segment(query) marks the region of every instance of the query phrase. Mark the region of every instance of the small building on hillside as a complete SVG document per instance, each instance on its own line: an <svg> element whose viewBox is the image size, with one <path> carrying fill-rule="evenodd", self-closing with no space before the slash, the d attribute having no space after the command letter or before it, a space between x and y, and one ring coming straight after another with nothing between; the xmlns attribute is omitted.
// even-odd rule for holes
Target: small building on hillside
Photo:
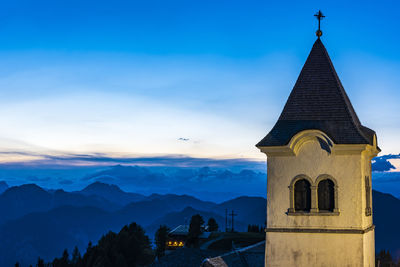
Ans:
<svg viewBox="0 0 400 267"><path fill-rule="evenodd" d="M172 250L178 248L184 247L189 233L189 225L179 225L168 233L167 244L167 249ZM203 231L199 238L204 240L208 238L210 234L210 232Z"/></svg>

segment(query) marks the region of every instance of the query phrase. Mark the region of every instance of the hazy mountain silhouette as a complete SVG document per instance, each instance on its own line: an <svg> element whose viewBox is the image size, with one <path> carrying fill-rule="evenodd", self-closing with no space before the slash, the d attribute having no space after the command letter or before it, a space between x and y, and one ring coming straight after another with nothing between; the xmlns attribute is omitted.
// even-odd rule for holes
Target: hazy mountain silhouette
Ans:
<svg viewBox="0 0 400 267"><path fill-rule="evenodd" d="M191 206L197 209L211 209L216 203L202 201L190 196L184 195L160 195L154 194L148 197L139 194L123 192L118 186L96 182L79 191L75 192L66 192L62 190L57 190L47 191L34 184L28 184L9 188L4 193L0 195L0 224L12 219L20 217L33 212L38 212L47 211L57 207L68 205L82 207L87 206L100 208L107 211L115 211L119 209L121 214L127 214L126 219L137 219L141 222L146 223L150 220L154 219L154 216L161 216L168 212L180 210L187 206ZM128 203L142 202L136 205ZM135 216L140 213L142 216Z"/></svg>
<svg viewBox="0 0 400 267"><path fill-rule="evenodd" d="M0 195L0 224L12 219L15 219L30 213L35 212L47 211L60 206L70 205L77 206L88 206L99 207L105 210L115 210L121 207L102 198L90 197L81 194L59 190L49 192L34 184L26 184L24 185L12 187L8 189Z"/></svg>
<svg viewBox="0 0 400 267"><path fill-rule="evenodd" d="M66 207L61 207L45 212L32 213L16 220L10 221L0 227L0 235L3 239L0 243L0 249L2 252L0 255L0 266L12 266L17 260L24 266L34 263L37 259L40 256L47 260L51 260L56 256L61 254L64 248L73 248L76 244L82 251L87 245L89 240L97 241L101 235L106 233L110 230L117 230L118 222L106 211L93 207L76 207L68 206Z"/></svg>
<svg viewBox="0 0 400 267"><path fill-rule="evenodd" d="M247 170L242 170L238 172L234 172L226 169L222 169L206 167L198 168L177 168L173 167L167 168L116 165L100 171L85 176L81 181L86 182L100 182L110 184L116 184L131 191L139 190L148 194L156 192L179 194L188 194L192 195L216 202L222 201L226 200L226 192L230 192L230 196L240 196L249 192L255 195L264 196L266 192L266 174L262 172Z"/></svg>
<svg viewBox="0 0 400 267"><path fill-rule="evenodd" d="M108 198L104 198L91 195L87 196L86 195L74 192L67 192L63 190L59 189L52 194L53 198L53 207L67 206L66 205L82 207L88 206L99 207L102 209L109 211L114 211L120 208L123 204L112 202Z"/></svg>
<svg viewBox="0 0 400 267"><path fill-rule="evenodd" d="M0 181L0 194L1 194L9 188L8 184L4 181Z"/></svg>
<svg viewBox="0 0 400 267"><path fill-rule="evenodd" d="M376 227L375 230L375 242L376 252L384 249L386 250L390 249L392 256L400 259L400 232L399 228L400 218L400 199L393 197L392 195L383 193L373 190L373 220Z"/></svg>
<svg viewBox="0 0 400 267"><path fill-rule="evenodd" d="M125 205L129 203L139 201L145 198L143 195L134 193L128 193L123 191L117 186L112 184L108 184L100 182L95 182L82 189L79 193L89 196L96 196L102 198L119 205Z"/></svg>
<svg viewBox="0 0 400 267"><path fill-rule="evenodd" d="M42 211L46 211L52 208L51 201L52 197L51 194L40 187L34 184L27 184L19 186L13 187L8 189L0 195L0 224L5 221L19 217L32 212Z"/></svg>
<svg viewBox="0 0 400 267"><path fill-rule="evenodd" d="M115 186L97 184L88 187L99 191L93 195L83 191L71 192L66 192L62 190L47 191L34 184L29 184L10 188L0 195L0 219L3 223L0 227L0 235L2 239L0 243L0 266L13 265L17 260L26 265L36 262L38 255L48 260L60 255L65 248L71 249L76 245L83 251L89 241L96 242L101 236L110 230L117 231L124 225L135 222L141 225L147 230L149 237L153 239L153 234L160 224L165 224L172 228L180 224L188 223L192 215L200 213L206 221L210 217L215 217L221 229L225 229L225 210L231 211L233 208L237 214L235 226L237 230L246 230L248 224L265 225L266 199L261 197L240 197L218 204L198 199L191 196L170 194L166 195L155 194L148 196L142 196L143 200L132 202L126 205L114 202L121 198L124 203L131 195ZM400 256L400 233L398 226L400 219L400 200L391 195L373 191L374 222L376 226L376 249L390 249L394 255ZM104 193L107 197L99 196L100 192Z"/></svg>
<svg viewBox="0 0 400 267"><path fill-rule="evenodd" d="M213 210L217 204L210 202L202 201L193 197L185 195L174 195L170 194L168 195L151 195L146 201L142 201L129 204L122 209L116 212L116 216L118 216L126 221L134 221L143 226L144 227L148 225L167 214L173 212L180 211L189 206L201 211Z"/></svg>
<svg viewBox="0 0 400 267"><path fill-rule="evenodd" d="M214 202L199 200L199 199L192 196L186 195L181 195L169 194L163 195L157 194L153 194L148 197L149 200L155 200L166 201L171 205L172 205L174 210L180 210L185 207L189 206L200 210L207 210L211 209L215 207L215 203Z"/></svg>
<svg viewBox="0 0 400 267"><path fill-rule="evenodd" d="M202 214L205 218L214 217L223 229L224 225L224 215L223 205L197 199L187 195L175 195L171 194L165 195L154 194L143 198L146 200L129 203L121 208L113 203L99 196L93 195L86 195L80 191L76 192L66 192L62 190L57 190L49 192L36 185L31 184L10 188L0 196L0 207L4 224L0 226L1 245L0 266L13 265L17 260L21 263L32 264L40 256L48 260L60 255L65 248L71 249L76 245L83 251L89 241L95 242L110 229L116 231L128 223L136 222L148 230L152 239L159 224L168 224L171 228L179 224L183 224L187 221L196 213ZM123 195L129 194L114 186L94 185L101 187L105 195L114 192ZM238 221L237 226L245 230L247 223ZM264 198L256 198L255 202L266 203ZM252 216L248 218L252 221L256 220ZM220 215L214 211L223 211ZM249 198L244 198L250 203ZM258 223L263 223L264 219ZM115 199L119 199L118 195Z"/></svg>
<svg viewBox="0 0 400 267"><path fill-rule="evenodd" d="M373 188L378 191L381 192L388 193L400 199L400 172L374 172L372 178Z"/></svg>

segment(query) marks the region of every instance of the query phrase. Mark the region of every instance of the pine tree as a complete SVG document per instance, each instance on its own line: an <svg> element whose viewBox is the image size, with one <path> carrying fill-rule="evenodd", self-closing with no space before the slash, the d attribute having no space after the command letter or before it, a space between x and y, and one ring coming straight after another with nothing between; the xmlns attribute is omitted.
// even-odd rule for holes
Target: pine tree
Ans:
<svg viewBox="0 0 400 267"><path fill-rule="evenodd" d="M218 225L215 219L211 217L211 219L210 217L207 224L208 226L208 231L212 232L217 231L218 231L219 226Z"/></svg>
<svg viewBox="0 0 400 267"><path fill-rule="evenodd" d="M395 266L391 255L389 251L381 250L377 256L376 259L376 266L385 267L391 267Z"/></svg>
<svg viewBox="0 0 400 267"><path fill-rule="evenodd" d="M166 244L168 236L168 234L170 230L166 225L160 225L160 226L155 235L156 252L156 256L159 258L165 255Z"/></svg>
<svg viewBox="0 0 400 267"><path fill-rule="evenodd" d="M36 267L45 267L44 260L39 257L38 260L37 265L36 263Z"/></svg>
<svg viewBox="0 0 400 267"><path fill-rule="evenodd" d="M145 234L144 229L135 223L131 224L123 227L119 233L117 234L111 231L109 232L100 239L97 245L93 246L90 243L86 252L83 256L79 266L117 266L121 267L136 266L147 266L155 259L149 238Z"/></svg>
<svg viewBox="0 0 400 267"><path fill-rule="evenodd" d="M147 266L154 261L154 255L149 238L145 233L142 227L135 223L123 227L119 233L117 234L111 231L101 237L97 245L93 245L90 241L86 251L82 258L77 246L73 249L71 260L67 250L65 250L60 258L55 258L48 266L57 267L68 267L109 266L127 267L134 266ZM20 266L17 262L15 266ZM44 265L38 265L41 266L46 266L43 262Z"/></svg>
<svg viewBox="0 0 400 267"><path fill-rule="evenodd" d="M73 266L75 266L79 263L81 259L81 255L77 247L78 246L75 246L73 251L72 253L72 257L71 262Z"/></svg>
<svg viewBox="0 0 400 267"><path fill-rule="evenodd" d="M201 236L202 231L201 227L204 225L204 221L201 215L197 214L192 216L190 223L188 236L187 243L188 246L196 247L198 245L199 239L200 234Z"/></svg>
<svg viewBox="0 0 400 267"><path fill-rule="evenodd" d="M62 258L61 259L63 265L64 263L64 266L68 266L69 262L69 255L67 250L66 248L63 252Z"/></svg>

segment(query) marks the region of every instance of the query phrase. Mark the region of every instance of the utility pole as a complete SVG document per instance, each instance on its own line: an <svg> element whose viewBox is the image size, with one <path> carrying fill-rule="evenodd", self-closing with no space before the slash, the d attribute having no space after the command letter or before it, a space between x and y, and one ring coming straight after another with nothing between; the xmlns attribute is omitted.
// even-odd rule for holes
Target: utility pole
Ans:
<svg viewBox="0 0 400 267"><path fill-rule="evenodd" d="M231 214L228 214L232 217L231 221L232 219L232 225L231 232L234 232L234 216L236 216L238 215L234 213L234 210L232 210Z"/></svg>
<svg viewBox="0 0 400 267"><path fill-rule="evenodd" d="M228 232L228 209L225 209L225 232Z"/></svg>

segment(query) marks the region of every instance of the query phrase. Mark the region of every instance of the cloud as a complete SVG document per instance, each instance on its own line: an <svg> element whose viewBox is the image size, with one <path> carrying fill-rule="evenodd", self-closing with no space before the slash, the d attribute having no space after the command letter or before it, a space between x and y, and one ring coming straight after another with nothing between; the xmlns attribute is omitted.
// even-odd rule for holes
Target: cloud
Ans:
<svg viewBox="0 0 400 267"><path fill-rule="evenodd" d="M39 166L50 165L59 166L92 166L96 165L101 166L108 166L118 164L145 166L154 166L167 167L171 166L178 167L190 167L197 168L206 166L216 168L249 169L266 170L265 161L246 159L225 159L203 158L197 158L180 155L149 156L141 157L114 157L103 153L83 154L62 154L58 155L37 153L24 151L7 151L5 152L0 152L0 155L13 156L29 156L33 160L8 163L1 163L0 166Z"/></svg>
<svg viewBox="0 0 400 267"><path fill-rule="evenodd" d="M395 168L387 159L381 158L375 158L373 162L372 163L372 171L390 171L391 169L395 169Z"/></svg>

